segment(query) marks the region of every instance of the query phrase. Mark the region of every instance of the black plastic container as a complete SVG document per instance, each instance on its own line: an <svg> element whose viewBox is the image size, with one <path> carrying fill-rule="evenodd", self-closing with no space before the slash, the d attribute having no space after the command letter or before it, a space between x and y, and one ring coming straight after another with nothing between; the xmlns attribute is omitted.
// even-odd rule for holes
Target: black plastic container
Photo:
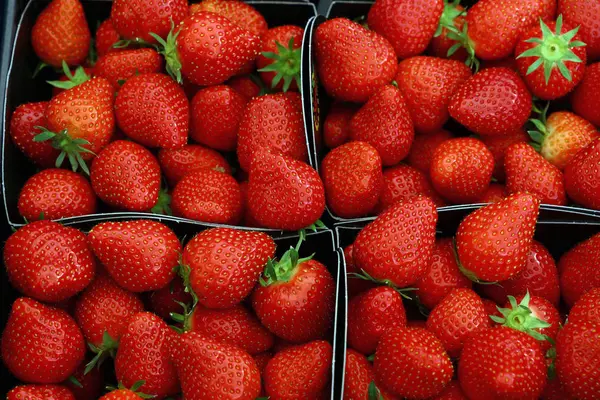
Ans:
<svg viewBox="0 0 600 400"><path fill-rule="evenodd" d="M14 145L8 132L11 114L16 107L24 103L51 99L51 87L45 81L56 78L55 73L49 69L44 70L33 80L32 75L39 61L32 48L30 41L30 33L37 16L49 2L48 0L31 0L25 8L16 29L16 34L10 55L6 85L3 91L4 103L2 107L2 124L0 128L2 132L2 188L6 217L11 226L22 226L24 222L17 209L17 202L19 193L26 180L36 172L36 168ZM306 1L258 1L247 1L264 16L270 27L291 24L304 27L309 19L317 14L315 5ZM109 17L112 0L82 0L90 28L94 32L97 23ZM66 219L62 221L84 221L97 218L106 213L119 217L125 214L114 212L104 205L100 204L98 213ZM6 31L14 29L14 23L8 21ZM182 222L196 223L191 220L180 218ZM310 110L310 105L306 105L305 109ZM309 131L305 126L305 132Z"/></svg>

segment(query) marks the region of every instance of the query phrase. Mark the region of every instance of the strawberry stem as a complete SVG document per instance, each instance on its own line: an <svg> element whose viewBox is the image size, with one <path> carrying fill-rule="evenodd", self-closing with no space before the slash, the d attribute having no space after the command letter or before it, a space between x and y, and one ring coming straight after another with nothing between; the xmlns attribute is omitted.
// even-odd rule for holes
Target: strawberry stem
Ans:
<svg viewBox="0 0 600 400"><path fill-rule="evenodd" d="M454 0L452 1L444 0L444 10L441 16L439 24L435 33L433 37L439 37L443 32L444 28L455 33L459 34L460 32L457 28L455 24L455 19L466 14L466 10L460 10L458 7L460 3L460 0Z"/></svg>
<svg viewBox="0 0 600 400"><path fill-rule="evenodd" d="M34 142L44 142L50 140L52 147L61 151L55 162L56 168L60 168L65 158L68 158L73 171L76 172L80 167L88 176L90 173L85 160L81 157L81 153L89 153L95 155L92 151L82 146L91 144L90 142L84 139L78 138L73 139L68 135L67 128L58 133L52 132L44 127L36 126L35 128L42 132L33 138Z"/></svg>
<svg viewBox="0 0 600 400"><path fill-rule="evenodd" d="M183 281L184 291L185 292L190 294L192 298L192 304L190 305L179 302L177 303L183 307L183 314L171 313L171 317L177 322L181 324L183 328L170 326L180 333L186 332L191 329L191 317L198 303L198 297L192 288L190 279L191 273L191 268L180 261L180 264L174 268L174 272L181 277Z"/></svg>
<svg viewBox="0 0 600 400"><path fill-rule="evenodd" d="M392 281L385 279L383 280L377 279L368 274L364 269L360 269L362 273L348 273L347 276L351 278L357 279L361 279L367 281L373 282L377 284L382 285L389 287L393 289L397 292L404 298L408 300L413 300L413 298L407 295L406 292L417 291L417 288L398 288Z"/></svg>
<svg viewBox="0 0 600 400"><path fill-rule="evenodd" d="M369 384L368 389L368 400L384 400L384 399L380 391L377 387L374 381L373 381Z"/></svg>
<svg viewBox="0 0 600 400"><path fill-rule="evenodd" d="M99 368L105 360L109 357L114 358L119 344L118 340L113 339L109 333L106 330L103 335L103 339L101 344L98 347L91 343L87 343L90 350L95 353L94 357L86 366L84 370L84 375L86 375L96 366Z"/></svg>
<svg viewBox="0 0 600 400"><path fill-rule="evenodd" d="M447 57L450 57L460 49L461 47L466 49L468 56L465 62L467 66L474 69L475 73L479 71L480 63L475 54L474 46L472 42L468 36L468 25L466 21L463 26L463 30L461 32L457 32L454 30L449 30L447 37L457 42L448 50Z"/></svg>
<svg viewBox="0 0 600 400"><path fill-rule="evenodd" d="M167 189L162 188L159 192L157 203L155 205L150 211L155 214L168 215L172 215L172 211L170 205L171 201L171 197L168 193Z"/></svg>
<svg viewBox="0 0 600 400"><path fill-rule="evenodd" d="M518 305L514 296L508 296L509 301L511 308L505 308L497 307L502 316L500 317L494 315L490 315L490 318L495 322L502 325L528 334L538 340L542 341L549 340L548 336L541 334L538 330L550 327L550 324L534 316L532 311L529 307L530 297L528 290L527 293Z"/></svg>
<svg viewBox="0 0 600 400"><path fill-rule="evenodd" d="M301 53L301 48L294 48L294 38L290 38L287 48L278 42L276 42L277 52L263 52L262 55L267 58L274 60L270 65L258 70L260 72L275 72L276 74L272 81L272 88L276 87L282 79L284 83L282 88L283 92L287 92L293 81L295 81L299 89L301 88L300 79Z"/></svg>
<svg viewBox="0 0 600 400"><path fill-rule="evenodd" d="M65 61L63 61L62 66L64 75L69 79L65 81L58 80L52 81L46 81L52 86L66 90L70 89L83 83L89 80L90 76L85 72L84 68L80 66L75 69L75 74L72 73L69 67Z"/></svg>
<svg viewBox="0 0 600 400"><path fill-rule="evenodd" d="M298 233L300 239L299 243L305 241L306 239L306 231L309 230L316 233L319 229L327 229L327 227L321 220L317 220L316 222L310 225L305 228L299 230ZM298 243L297 248L299 245Z"/></svg>
<svg viewBox="0 0 600 400"><path fill-rule="evenodd" d="M314 257L314 253L308 257L302 258L299 257L299 250L304 238L300 237L296 247L291 247L288 251L287 250L278 262L276 259L269 259L262 276L259 279L261 286L266 287L278 282L288 282L295 276L298 265L299 265L310 260Z"/></svg>
<svg viewBox="0 0 600 400"><path fill-rule="evenodd" d="M548 135L546 124L547 120L547 115L550 105L549 101L544 108L540 110L537 106L534 105L533 110L539 115L538 118L533 118L528 121L536 128L527 131L529 135L532 140L531 146L535 148L539 152L541 151L541 147L545 140Z"/></svg>
<svg viewBox="0 0 600 400"><path fill-rule="evenodd" d="M166 70L173 79L181 85L183 82L181 71L182 66L177 51L177 38L180 33L180 29L175 32L174 24L171 20L171 29L166 40L162 38L154 33L149 34L159 43L157 51L164 56L166 64Z"/></svg>

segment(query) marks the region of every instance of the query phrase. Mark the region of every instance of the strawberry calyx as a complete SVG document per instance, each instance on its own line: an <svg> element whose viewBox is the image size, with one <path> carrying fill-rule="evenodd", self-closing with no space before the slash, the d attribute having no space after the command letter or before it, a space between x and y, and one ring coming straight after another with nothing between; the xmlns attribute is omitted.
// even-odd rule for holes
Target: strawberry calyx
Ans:
<svg viewBox="0 0 600 400"><path fill-rule="evenodd" d="M502 325L528 334L538 340L543 341L552 341L548 336L540 333L539 330L550 327L551 325L535 316L529 307L530 297L528 290L521 302L517 304L515 297L507 295L511 308L505 308L497 307L502 316L490 315L490 318L495 322Z"/></svg>
<svg viewBox="0 0 600 400"><path fill-rule="evenodd" d="M393 289L404 298L408 300L413 300L413 298L407 294L407 292L416 291L419 289L415 288L400 288L394 284L391 280L385 279L378 279L373 277L369 274L363 269L361 269L361 273L348 273L347 276L356 279L360 279L371 282L381 285L389 287Z"/></svg>
<svg viewBox="0 0 600 400"><path fill-rule="evenodd" d="M279 260L275 259L270 259L268 260L262 275L259 279L261 286L266 287L275 284L275 283L288 282L296 275L299 265L312 259L314 254L304 258L299 258L299 249L304 240L301 236L295 247L290 247Z"/></svg>
<svg viewBox="0 0 600 400"><path fill-rule="evenodd" d="M98 346L88 342L88 346L95 355L90 362L86 364L84 371L84 375L88 374L96 365L99 368L108 357L110 357L114 359L119 345L119 341L114 339L107 331L105 331L102 338L102 343Z"/></svg>
<svg viewBox="0 0 600 400"><path fill-rule="evenodd" d="M71 71L67 63L63 59L62 63L63 73L68 79L64 81L59 80L51 81L46 81L51 85L58 88L66 90L70 89L83 83L87 81L91 78L85 71L83 67L79 66L76 69L74 75Z"/></svg>
<svg viewBox="0 0 600 400"><path fill-rule="evenodd" d="M121 390L128 390L132 392L142 399L151 399L156 397L156 395L152 395L140 392L139 391L140 388L145 384L145 380L139 380L134 383L129 389L125 386L120 382L119 382L117 387L111 386L106 386L106 389L110 391Z"/></svg>
<svg viewBox="0 0 600 400"><path fill-rule="evenodd" d="M179 36L181 29L175 31L175 27L173 21L171 21L171 29L166 39L165 40L153 32L149 34L158 42L157 51L165 57L166 69L168 73L174 80L180 84L182 84L183 80L181 72L182 65L177 50L177 37Z"/></svg>
<svg viewBox="0 0 600 400"><path fill-rule="evenodd" d="M327 229L327 227L321 220L317 220L316 222L310 225L305 228L299 230L298 233L299 237L301 241L305 241L306 239L306 231L311 231L316 233L319 229Z"/></svg>
<svg viewBox="0 0 600 400"><path fill-rule="evenodd" d="M168 192L166 188L162 188L159 192L158 199L154 207L152 207L151 212L155 214L168 215L172 215L171 205L171 197Z"/></svg>
<svg viewBox="0 0 600 400"><path fill-rule="evenodd" d="M172 326L170 327L179 333L183 333L189 331L191 328L191 318L198 303L198 297L192 288L190 279L191 273L191 268L187 265L181 263L172 270L183 280L184 292L188 293L192 298L192 304L187 304L180 302L175 302L184 308L182 313L170 313L171 318L181 326Z"/></svg>
<svg viewBox="0 0 600 400"><path fill-rule="evenodd" d="M468 56L465 62L467 66L474 69L475 72L479 71L480 61L476 58L475 53L474 45L468 35L468 25L465 20L462 31L458 32L456 29L448 31L447 37L452 40L456 41L457 43L450 47L447 54L447 57L450 57L456 53L460 48L464 48L467 52Z"/></svg>
<svg viewBox="0 0 600 400"><path fill-rule="evenodd" d="M262 55L268 59L275 60L269 65L257 71L262 72L275 72L276 74L272 81L271 87L275 88L283 78L283 92L287 92L292 82L296 82L297 87L301 90L300 78L301 56L301 48L294 48L294 38L289 39L288 48L276 41L277 52L263 52Z"/></svg>
<svg viewBox="0 0 600 400"><path fill-rule="evenodd" d="M66 158L68 158L73 171L76 172L80 167L88 176L90 173L85 160L81 157L81 153L89 153L95 155L95 153L82 146L92 144L88 141L81 138L72 138L68 133L67 128L57 133L50 131L44 127L36 126L35 128L41 132L33 138L33 142L42 142L49 141L54 148L61 151L55 162L56 168L60 168Z"/></svg>
<svg viewBox="0 0 600 400"><path fill-rule="evenodd" d="M577 63L583 62L571 49L586 46L583 42L573 40L579 29L579 26L565 33L562 33L563 19L562 14L557 18L555 32L552 32L548 26L540 18L540 25L542 32L542 38L534 37L525 40L525 42L536 44L536 46L525 51L516 57L517 59L525 57L536 57L537 59L531 64L526 73L528 75L532 73L543 65L545 82L547 85L553 70L556 67L564 78L571 82L572 78L571 73L565 64L566 61Z"/></svg>
<svg viewBox="0 0 600 400"><path fill-rule="evenodd" d="M67 377L67 381L73 385L79 388L83 388L83 386L75 376L71 375L68 379Z"/></svg>
<svg viewBox="0 0 600 400"><path fill-rule="evenodd" d="M530 144L535 150L539 152L541 151L541 147L544 142L549 134L546 126L547 120L547 115L550 105L549 101L544 108L540 109L534 104L533 111L538 114L538 118L533 118L529 120L531 124L533 124L535 128L527 131L532 141Z"/></svg>
<svg viewBox="0 0 600 400"><path fill-rule="evenodd" d="M455 19L461 16L466 15L466 11L459 8L460 0L451 0L453 1L444 0L444 9L442 14L440 18L440 21L436 31L433 37L439 37L443 32L444 28L455 33L460 34L460 33L455 24Z"/></svg>
<svg viewBox="0 0 600 400"><path fill-rule="evenodd" d="M371 382L368 387L368 400L384 400L383 396L378 388L375 383L375 381L371 381Z"/></svg>
<svg viewBox="0 0 600 400"><path fill-rule="evenodd" d="M547 350L545 356L548 362L547 371L547 377L550 381L556 378L556 360L557 354L556 347L551 347L551 348Z"/></svg>

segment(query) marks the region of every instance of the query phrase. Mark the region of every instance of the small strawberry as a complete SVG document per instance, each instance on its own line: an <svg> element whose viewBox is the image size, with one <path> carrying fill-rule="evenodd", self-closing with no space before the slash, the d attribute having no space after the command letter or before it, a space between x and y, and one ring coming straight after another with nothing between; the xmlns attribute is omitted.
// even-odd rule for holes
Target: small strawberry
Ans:
<svg viewBox="0 0 600 400"><path fill-rule="evenodd" d="M600 29L598 25L598 21L595 17L600 11L600 6L597 2L590 0L558 0L558 13L563 15L565 22L569 23L574 26L579 26L582 40L587 45L586 49L590 60L598 60L600 57Z"/></svg>
<svg viewBox="0 0 600 400"><path fill-rule="evenodd" d="M600 169L593 167L600 164L600 140L596 139L587 146L578 152L565 167L564 172L565 189L570 199L583 206L594 209L600 209L600 180L598 176Z"/></svg>
<svg viewBox="0 0 600 400"><path fill-rule="evenodd" d="M261 78L268 87L286 91L290 90L299 90L300 85L301 47L304 34L304 29L300 27L292 25L285 25L270 29L263 36L259 55L256 60L256 63L260 73Z"/></svg>
<svg viewBox="0 0 600 400"><path fill-rule="evenodd" d="M558 270L560 274L560 285L562 298L568 306L572 306L587 292L595 288L600 287L600 275L596 273L596 267L600 261L600 235L597 234L592 237L578 244L561 257L558 264Z"/></svg>
<svg viewBox="0 0 600 400"><path fill-rule="evenodd" d="M98 57L101 57L111 52L118 52L123 50L119 48L115 48L114 46L120 39L119 33L115 29L110 18L103 21L98 27L95 34L95 44Z"/></svg>
<svg viewBox="0 0 600 400"><path fill-rule="evenodd" d="M374 396L380 396L375 398L379 400L394 400L394 397L386 393L382 393L375 383L375 377L372 366L365 356L351 349L346 349L346 361L344 373L344 400L361 400L368 399L374 391Z"/></svg>
<svg viewBox="0 0 600 400"><path fill-rule="evenodd" d="M392 85L385 85L375 91L366 104L361 107L352 118L350 125L350 138L354 141L364 141L376 148L380 155L384 166L392 166L404 159L408 154L414 138L414 129L407 104L401 91Z"/></svg>
<svg viewBox="0 0 600 400"><path fill-rule="evenodd" d="M192 303L192 296L186 291L182 281L179 277L175 277L170 284L160 289L151 292L148 297L149 309L151 311L166 321L170 321L172 318L172 313L181 313L183 304L187 305Z"/></svg>
<svg viewBox="0 0 600 400"><path fill-rule="evenodd" d="M45 305L29 298L19 298L14 303L2 336L1 350L3 362L11 373L19 380L30 383L58 383L67 379L74 371L84 358L85 352L85 344L83 336L74 320L65 312L56 308Z"/></svg>
<svg viewBox="0 0 600 400"><path fill-rule="evenodd" d="M382 86L391 82L397 72L397 57L391 44L386 39L375 32L366 29L359 24L344 18L334 18L319 25L315 33L315 54L319 78L329 95L338 100L354 102L364 102Z"/></svg>
<svg viewBox="0 0 600 400"><path fill-rule="evenodd" d="M142 393L128 389L120 389L114 390L102 396L99 400L139 400ZM137 381L140 383L142 381Z"/></svg>
<svg viewBox="0 0 600 400"><path fill-rule="evenodd" d="M333 149L340 146L349 141L350 131L349 124L356 111L356 107L348 103L338 103L333 104L325 119L323 126L323 140L326 147L330 149Z"/></svg>
<svg viewBox="0 0 600 400"><path fill-rule="evenodd" d="M410 166L402 164L386 169L383 174L383 178L384 182L378 207L382 212L398 201L403 200L407 200L411 197L418 195L430 197L438 207L444 206L445 202L435 191L427 175L416 169Z"/></svg>
<svg viewBox="0 0 600 400"><path fill-rule="evenodd" d="M33 139L42 131L35 127L46 126L45 112L49 102L25 103L16 108L11 117L9 131L11 138L19 150L23 152L29 159L44 169L54 166L56 160L60 152L54 148L47 142L39 142Z"/></svg>
<svg viewBox="0 0 600 400"><path fill-rule="evenodd" d="M444 142L452 138L454 136L449 132L442 129L442 130L424 135L416 134L409 153L405 160L407 164L429 175L431 162L434 153L437 147Z"/></svg>
<svg viewBox="0 0 600 400"><path fill-rule="evenodd" d="M67 388L63 386L47 384L45 385L29 384L31 385L24 385L18 386L9 391L6 395L6 400L74 400L76 399L72 392Z"/></svg>
<svg viewBox="0 0 600 400"><path fill-rule="evenodd" d="M461 61L465 61L468 56L466 51L456 39L454 33L463 31L466 15L465 9L460 5L458 0L444 0L444 10L441 17L436 31L430 43L429 52L432 56L443 58L449 58Z"/></svg>
<svg viewBox="0 0 600 400"><path fill-rule="evenodd" d="M257 83L256 77L248 76L236 76L227 81L227 85L233 89L238 93L243 96L246 102L250 101L253 98L259 96L261 91L261 87Z"/></svg>
<svg viewBox="0 0 600 400"><path fill-rule="evenodd" d="M49 302L58 302L68 299L81 291L91 282L94 277L96 266L93 255L89 248L84 234L71 227L67 227L51 221L37 221L26 225L11 235L6 242L4 249L4 262L7 274L13 286L19 291L40 301Z"/></svg>
<svg viewBox="0 0 600 400"><path fill-rule="evenodd" d="M492 183L484 193L477 201L479 203L496 203L505 198L509 196L505 185Z"/></svg>
<svg viewBox="0 0 600 400"><path fill-rule="evenodd" d="M231 168L227 161L221 154L214 150L198 145L189 144L179 149L161 149L158 154L158 159L162 170L170 185L174 186L184 177L197 170L204 169L210 169L226 173L231 174Z"/></svg>
<svg viewBox="0 0 600 400"><path fill-rule="evenodd" d="M347 281L348 289L348 295L350 299L360 294L369 290L377 287L377 284L374 282L362 279L356 276L362 272L355 265L353 254L353 245L348 245L344 250L344 260L346 268Z"/></svg>
<svg viewBox="0 0 600 400"><path fill-rule="evenodd" d="M587 65L583 79L575 89L571 97L571 104L574 112L597 126L600 126L600 103L597 94L600 89L598 82L600 82L600 63Z"/></svg>
<svg viewBox="0 0 600 400"><path fill-rule="evenodd" d="M592 289L580 297L569 311L568 320L569 323L576 323L585 321L596 324L600 324L600 287Z"/></svg>
<svg viewBox="0 0 600 400"><path fill-rule="evenodd" d="M99 58L94 67L94 75L106 78L113 86L115 90L119 90L120 86L127 80L135 76L150 73L159 73L162 69L163 61L159 54L154 50L149 48L143 48L141 49L126 50L119 52L112 52Z"/></svg>
<svg viewBox="0 0 600 400"><path fill-rule="evenodd" d="M267 23L264 17L251 5L239 0L203 0L202 2L190 5L189 12L193 14L204 11L218 14L223 16L240 27L247 30L253 34L260 37L267 33L268 27Z"/></svg>
<svg viewBox="0 0 600 400"><path fill-rule="evenodd" d="M530 138L526 132L520 127L513 131L509 131L502 135L481 137L481 140L492 154L494 158L495 162L493 177L499 181L504 182L506 178L504 167L504 162L505 150L512 145L516 143L526 143L530 141Z"/></svg>

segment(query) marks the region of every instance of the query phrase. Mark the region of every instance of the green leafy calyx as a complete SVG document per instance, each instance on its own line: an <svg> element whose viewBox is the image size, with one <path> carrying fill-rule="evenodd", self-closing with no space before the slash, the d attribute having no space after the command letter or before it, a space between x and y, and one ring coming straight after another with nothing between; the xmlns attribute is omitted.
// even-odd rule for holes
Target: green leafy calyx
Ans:
<svg viewBox="0 0 600 400"><path fill-rule="evenodd" d="M301 236L296 246L297 247L290 247L290 249L284 253L280 260L273 259L269 259L262 275L259 279L261 286L266 287L279 282L289 282L295 275L299 265L312 259L314 254L308 257L302 258L299 257L299 250L301 245L304 240Z"/></svg>
<svg viewBox="0 0 600 400"><path fill-rule="evenodd" d="M181 84L183 81L181 72L182 64L181 64L177 50L177 38L180 34L180 30L175 31L175 27L173 21L171 21L171 30L165 40L154 33L149 33L158 43L158 52L164 56L166 64L166 69L170 76L176 81Z"/></svg>
<svg viewBox="0 0 600 400"><path fill-rule="evenodd" d="M81 168L86 174L90 174L89 170L85 161L80 154L85 153L96 154L84 147L84 145L90 145L90 142L81 138L71 138L69 135L67 130L65 129L57 133L50 131L44 127L36 126L35 128L41 132L33 138L34 142L40 142L51 141L51 146L61 151L56 160L55 165L58 169L61 167L65 159L68 158L74 172Z"/></svg>
<svg viewBox="0 0 600 400"><path fill-rule="evenodd" d="M501 317L493 315L489 317L495 322L502 325L528 334L538 340L543 341L550 339L545 335L541 334L540 330L551 326L551 325L535 316L529 306L530 298L529 291L518 305L514 296L508 296L511 308L502 308L498 307L499 312L503 315Z"/></svg>
<svg viewBox="0 0 600 400"><path fill-rule="evenodd" d="M442 33L444 28L455 33L459 34L460 32L456 26L455 23L456 18L466 15L466 11L459 8L460 0L454 0L452 1L444 0L444 10L440 19L438 27L433 37L439 37Z"/></svg>
<svg viewBox="0 0 600 400"><path fill-rule="evenodd" d="M84 370L84 375L89 373L93 368L97 366L99 368L108 357L115 358L116 352L118 348L119 342L115 339L106 331L105 331L103 335L103 339L102 343L98 346L88 342L88 346L95 355L91 361L87 364Z"/></svg>
<svg viewBox="0 0 600 400"><path fill-rule="evenodd" d="M276 87L283 78L283 91L285 92L290 89L291 83L295 81L298 88L301 88L300 81L301 53L301 48L294 48L294 39L290 38L287 48L278 42L276 42L277 52L263 52L262 55L274 61L271 64L259 70L259 72L275 72L276 74L272 81L272 88Z"/></svg>
<svg viewBox="0 0 600 400"><path fill-rule="evenodd" d="M76 68L75 73L73 74L65 61L62 62L63 73L68 79L64 81L59 80L51 81L46 81L51 85L58 88L66 90L70 89L83 83L89 80L90 76L85 72L84 68L80 66Z"/></svg>

